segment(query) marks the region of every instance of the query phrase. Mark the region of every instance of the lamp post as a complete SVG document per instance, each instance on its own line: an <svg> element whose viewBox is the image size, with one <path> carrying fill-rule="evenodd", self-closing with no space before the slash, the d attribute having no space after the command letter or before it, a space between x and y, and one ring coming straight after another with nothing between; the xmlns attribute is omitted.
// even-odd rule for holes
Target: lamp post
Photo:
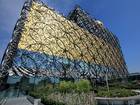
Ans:
<svg viewBox="0 0 140 105"><path fill-rule="evenodd" d="M108 92L110 92L108 80L108 71L107 69L105 77L106 81L106 84Z"/></svg>
<svg viewBox="0 0 140 105"><path fill-rule="evenodd" d="M35 71L34 80L34 85L33 89L35 90L35 87L36 77L38 73L38 71Z"/></svg>

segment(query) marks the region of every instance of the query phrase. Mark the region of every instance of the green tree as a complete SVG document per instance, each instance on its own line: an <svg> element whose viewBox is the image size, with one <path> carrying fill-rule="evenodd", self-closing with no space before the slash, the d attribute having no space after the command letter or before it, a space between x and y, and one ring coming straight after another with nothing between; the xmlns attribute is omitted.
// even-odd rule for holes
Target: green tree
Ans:
<svg viewBox="0 0 140 105"><path fill-rule="evenodd" d="M76 91L81 92L89 92L91 88L90 82L87 80L82 79L82 80L75 82L76 86Z"/></svg>

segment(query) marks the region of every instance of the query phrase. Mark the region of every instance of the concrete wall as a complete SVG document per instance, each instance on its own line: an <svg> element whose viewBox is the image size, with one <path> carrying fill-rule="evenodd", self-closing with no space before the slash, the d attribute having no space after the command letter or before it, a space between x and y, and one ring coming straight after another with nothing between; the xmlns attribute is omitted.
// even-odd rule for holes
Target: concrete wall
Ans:
<svg viewBox="0 0 140 105"><path fill-rule="evenodd" d="M140 104L140 95L136 96L129 97L117 98L109 98L99 97L95 97L97 105L136 105Z"/></svg>

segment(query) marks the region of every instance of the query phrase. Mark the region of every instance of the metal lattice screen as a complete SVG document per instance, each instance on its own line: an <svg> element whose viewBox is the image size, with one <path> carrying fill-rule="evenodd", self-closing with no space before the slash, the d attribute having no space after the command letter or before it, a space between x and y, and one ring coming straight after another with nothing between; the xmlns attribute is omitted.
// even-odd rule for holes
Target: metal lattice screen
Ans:
<svg viewBox="0 0 140 105"><path fill-rule="evenodd" d="M118 50L113 48L111 45L95 35L93 35L86 30L78 26L74 23L68 20L53 10L49 8L45 5L39 2L33 1L29 3L25 3L22 11L21 18L19 21L20 25L20 29L16 27L14 31L14 35L13 40L11 45L15 47L16 51L13 51L12 55L13 59L8 56L4 61L4 65L8 61L12 60L12 66L18 68L25 68L23 72L31 72L38 71L38 74L41 75L61 77L78 78L85 77L85 78L89 77L96 78L104 77L107 72L109 77L116 76L122 76L127 74L122 70L121 59L121 55L119 55ZM119 64L116 59L120 60ZM20 35L16 34L20 31ZM14 46L18 45L17 48ZM16 40L14 44L14 39ZM18 27L18 22L17 25Z"/></svg>

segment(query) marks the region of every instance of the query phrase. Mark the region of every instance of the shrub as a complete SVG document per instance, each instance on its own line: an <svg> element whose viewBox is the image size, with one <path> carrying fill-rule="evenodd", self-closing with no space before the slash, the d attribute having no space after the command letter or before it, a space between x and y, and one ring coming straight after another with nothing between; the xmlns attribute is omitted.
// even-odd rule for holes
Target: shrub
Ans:
<svg viewBox="0 0 140 105"><path fill-rule="evenodd" d="M125 82L127 83L116 82L109 84L109 87L112 88L118 88L123 89L121 88L128 89L139 89L140 88L140 84L137 84L139 83L132 81L134 82Z"/></svg>
<svg viewBox="0 0 140 105"><path fill-rule="evenodd" d="M40 98L41 94L40 94L36 92L30 92L29 95L35 98L35 99Z"/></svg>
<svg viewBox="0 0 140 105"><path fill-rule="evenodd" d="M62 92L66 93L67 92L71 92L75 91L76 92L81 92L79 93L84 92L89 92L91 88L90 82L87 80L82 79L82 80L77 81L74 83L70 81L67 82L65 81L60 82L59 87L59 91Z"/></svg>
<svg viewBox="0 0 140 105"><path fill-rule="evenodd" d="M124 89L115 89L111 90L109 92L104 90L102 91L101 89L97 94L97 96L102 97L106 97L104 96L109 97L125 97L137 95L136 93L131 91L132 90Z"/></svg>
<svg viewBox="0 0 140 105"><path fill-rule="evenodd" d="M29 95L35 98L42 98L40 97L45 96L52 92L53 88L52 90L50 85L49 85L45 87L41 86L42 87L36 87L34 90L30 91L29 90ZM48 88L48 86L49 86L49 87Z"/></svg>
<svg viewBox="0 0 140 105"><path fill-rule="evenodd" d="M62 92L70 92L74 89L74 85L71 81L65 82L67 81L63 81L61 82L60 82L59 86L59 90Z"/></svg>
<svg viewBox="0 0 140 105"><path fill-rule="evenodd" d="M41 97L41 102L45 105L66 105L64 103L58 102L55 101L50 99L48 101L47 97L43 97L42 99Z"/></svg>
<svg viewBox="0 0 140 105"><path fill-rule="evenodd" d="M90 82L87 80L82 79L82 80L75 82L76 86L76 91L81 92L89 92L91 88Z"/></svg>

